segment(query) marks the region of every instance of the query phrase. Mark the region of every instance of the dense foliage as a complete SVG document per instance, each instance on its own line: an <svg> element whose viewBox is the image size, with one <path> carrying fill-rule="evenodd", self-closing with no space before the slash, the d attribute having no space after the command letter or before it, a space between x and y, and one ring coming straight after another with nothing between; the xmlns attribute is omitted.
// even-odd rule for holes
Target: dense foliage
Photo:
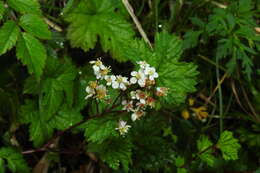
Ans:
<svg viewBox="0 0 260 173"><path fill-rule="evenodd" d="M131 172L135 173L176 172L180 173L193 172L260 172L260 62L259 58L260 46L260 30L259 25L260 0L221 0L217 1L197 0L64 0L0 0L0 135L0 172L28 173L67 172L77 173L90 172Z"/></svg>

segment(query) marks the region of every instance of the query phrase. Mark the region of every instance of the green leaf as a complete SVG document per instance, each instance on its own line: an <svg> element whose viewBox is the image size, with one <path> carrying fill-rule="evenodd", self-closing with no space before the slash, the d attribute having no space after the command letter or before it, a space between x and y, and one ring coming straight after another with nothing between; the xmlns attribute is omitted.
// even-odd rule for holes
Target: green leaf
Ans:
<svg viewBox="0 0 260 173"><path fill-rule="evenodd" d="M42 119L40 113L38 113L38 116L34 116L31 122L29 130L30 136L30 140L33 141L33 145L36 147L38 147L42 145L45 141L51 138L54 131L53 130L53 129L49 123L43 120Z"/></svg>
<svg viewBox="0 0 260 173"><path fill-rule="evenodd" d="M176 167L180 167L184 165L185 161L183 157L178 156L175 160L175 163Z"/></svg>
<svg viewBox="0 0 260 173"><path fill-rule="evenodd" d="M66 107L59 111L58 114L49 122L51 123L53 128L55 128L59 130L63 130L79 122L83 119L82 115L77 111L73 109L67 108Z"/></svg>
<svg viewBox="0 0 260 173"><path fill-rule="evenodd" d="M7 21L0 29L0 55L4 54L5 53L9 50L15 45L19 35L19 28L14 21Z"/></svg>
<svg viewBox="0 0 260 173"><path fill-rule="evenodd" d="M49 120L53 114L57 112L62 103L63 99L63 95L64 96L62 91L57 84L55 79L48 78L48 79L44 81L43 88L43 92L44 94L42 98L42 109L44 112L44 118L45 120Z"/></svg>
<svg viewBox="0 0 260 173"><path fill-rule="evenodd" d="M201 136L199 140L197 140L197 146L199 153L199 157L202 161L206 163L210 166L213 166L215 161L215 157L212 154L213 150L208 148L212 147L213 143L209 140L207 136Z"/></svg>
<svg viewBox="0 0 260 173"><path fill-rule="evenodd" d="M48 28L48 26L43 19L43 18L37 15L33 14L24 14L20 19L20 23L19 23L22 28L27 32L39 38L44 39L50 39L51 37L51 33Z"/></svg>
<svg viewBox="0 0 260 173"><path fill-rule="evenodd" d="M1 159L5 159L7 162L7 167L13 172L29 173L30 171L30 170L22 156L20 152L13 148L9 147L2 147L4 148L0 148L0 160L2 163L3 165L3 160ZM1 166L1 162L0 164ZM1 171L1 167L0 169Z"/></svg>
<svg viewBox="0 0 260 173"><path fill-rule="evenodd" d="M37 117L39 112L37 110L37 105L34 101L30 100L25 100L25 104L21 106L20 114L19 118L19 122L24 123L26 124L31 122L34 118L35 117Z"/></svg>
<svg viewBox="0 0 260 173"><path fill-rule="evenodd" d="M38 40L31 35L27 33L23 33L21 38L18 41L16 53L17 57L21 60L24 65L27 65L29 73L31 74L34 73L38 80L43 72L43 69L45 65L46 55L46 51L44 47L39 40Z"/></svg>
<svg viewBox="0 0 260 173"><path fill-rule="evenodd" d="M131 157L132 153L132 151L131 151L133 146L129 139L122 139L118 140L112 140L104 141L106 142L100 144L94 143L90 143L88 146L88 151L97 153L100 157L102 161L106 162L109 166L110 167L115 170L119 170L118 169L121 163L125 171L127 172L129 168L129 164L132 163Z"/></svg>
<svg viewBox="0 0 260 173"><path fill-rule="evenodd" d="M1 1L0 2L0 22L2 20L4 15L5 11L4 3Z"/></svg>
<svg viewBox="0 0 260 173"><path fill-rule="evenodd" d="M221 150L223 158L226 160L234 160L238 159L238 151L240 147L240 143L239 145L238 140L233 137L233 133L229 131L223 131L225 132L221 133L220 139L218 140L217 147L218 148Z"/></svg>
<svg viewBox="0 0 260 173"><path fill-rule="evenodd" d="M203 31L189 31L185 33L184 38L183 47L184 49L193 48L197 46L199 40L199 36L201 35Z"/></svg>
<svg viewBox="0 0 260 173"><path fill-rule="evenodd" d="M39 14L41 13L40 6L39 2L36 0L7 0L8 5L12 8L18 12L25 14L26 13Z"/></svg>
<svg viewBox="0 0 260 173"><path fill-rule="evenodd" d="M120 61L126 60L123 56L120 48L122 44L128 43L132 38L134 34L130 24L121 16L114 11L117 7L112 0L100 0L98 1L94 0L90 0L86 1L82 0L64 19L70 23L68 29L67 37L70 41L72 47L77 47L81 48L85 51L87 51L94 48L99 38L102 47L105 52L110 51L113 57Z"/></svg>
<svg viewBox="0 0 260 173"><path fill-rule="evenodd" d="M118 136L118 132L114 129L117 127L118 123L117 121L112 119L108 117L109 118L98 118L92 119L88 121L83 125L81 126L83 127L85 131L84 135L87 139L88 141L95 142L99 144L101 143L108 138Z"/></svg>
<svg viewBox="0 0 260 173"><path fill-rule="evenodd" d="M5 163L4 159L0 158L0 173L5 173Z"/></svg>
<svg viewBox="0 0 260 173"><path fill-rule="evenodd" d="M29 131L30 136L30 140L33 141L34 146L37 147L41 146L45 141L51 137L53 133L53 129L49 122L43 120L43 114L40 113L38 109L37 105L34 100L26 100L26 102L21 108L20 119L19 119L21 123L30 124Z"/></svg>
<svg viewBox="0 0 260 173"><path fill-rule="evenodd" d="M167 96L162 99L161 102L167 105L178 105L184 102L186 97L188 93L194 92L196 90L195 85L197 84L196 77L198 74L197 70L197 66L192 63L179 62L182 52L182 43L180 39L175 36L170 34L166 32L161 33L157 33L155 39L155 47L154 52L151 52L149 48L145 44L143 41L137 41L130 44L125 48L124 47L125 56L134 62L137 61L144 60L151 65L155 67L160 77L157 80L157 86L169 88L169 92Z"/></svg>
<svg viewBox="0 0 260 173"><path fill-rule="evenodd" d="M184 168L178 168L177 171L177 173L187 173L187 170Z"/></svg>

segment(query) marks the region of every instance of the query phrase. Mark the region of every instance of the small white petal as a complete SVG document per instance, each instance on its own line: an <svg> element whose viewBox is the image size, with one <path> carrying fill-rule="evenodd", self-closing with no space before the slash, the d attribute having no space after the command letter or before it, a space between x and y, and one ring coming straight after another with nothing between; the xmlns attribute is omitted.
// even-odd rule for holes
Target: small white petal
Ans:
<svg viewBox="0 0 260 173"><path fill-rule="evenodd" d="M139 86L144 87L145 85L145 81L143 80L138 80L138 82Z"/></svg>
<svg viewBox="0 0 260 173"><path fill-rule="evenodd" d="M131 116L132 121L136 121L137 117L137 116L134 112Z"/></svg>
<svg viewBox="0 0 260 173"><path fill-rule="evenodd" d="M134 77L133 76L130 80L130 83L135 84L137 81L138 80Z"/></svg>
<svg viewBox="0 0 260 173"><path fill-rule="evenodd" d="M119 87L119 83L117 82L113 82L112 84L112 88L117 89Z"/></svg>
<svg viewBox="0 0 260 173"><path fill-rule="evenodd" d="M137 72L136 71L132 71L131 74L132 76L136 76L137 74Z"/></svg>

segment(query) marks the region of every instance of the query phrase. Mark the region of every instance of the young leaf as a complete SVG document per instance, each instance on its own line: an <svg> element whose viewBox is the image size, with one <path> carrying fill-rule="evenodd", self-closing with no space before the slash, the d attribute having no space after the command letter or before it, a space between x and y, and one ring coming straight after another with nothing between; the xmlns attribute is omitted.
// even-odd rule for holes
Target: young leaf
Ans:
<svg viewBox="0 0 260 173"><path fill-rule="evenodd" d="M15 45L19 35L19 28L14 21L7 21L0 29L0 55L4 54L5 53L9 50Z"/></svg>
<svg viewBox="0 0 260 173"><path fill-rule="evenodd" d="M45 65L46 55L46 51L44 47L39 40L38 40L31 35L27 33L23 33L21 38L18 41L16 53L19 60L20 59L24 65L27 65L29 73L34 74L36 75L37 79L39 79L43 71L43 69Z"/></svg>
<svg viewBox="0 0 260 173"><path fill-rule="evenodd" d="M238 140L233 137L233 133L229 131L223 131L225 132L221 133L220 139L218 140L217 147L218 148L222 151L222 155L225 160L234 160L238 159L238 151L240 147L240 143L239 145Z"/></svg>
<svg viewBox="0 0 260 173"><path fill-rule="evenodd" d="M27 32L39 38L44 39L50 39L51 37L51 33L48 28L48 26L40 16L33 14L24 14L20 19L20 23L19 23L22 28Z"/></svg>
<svg viewBox="0 0 260 173"><path fill-rule="evenodd" d="M41 13L40 6L39 2L36 0L7 0L8 5L12 8L18 12L25 14L26 13L39 14Z"/></svg>
<svg viewBox="0 0 260 173"><path fill-rule="evenodd" d="M94 0L90 0L86 1L82 0L64 19L70 23L68 30L67 37L70 41L72 47L79 47L86 51L94 48L99 37L102 48L105 52L110 51L115 58L120 61L125 60L121 53L121 49L118 48L123 44L128 42L131 40L134 33L130 25L123 17L118 14L114 12L116 6L114 5L112 0L100 0L98 1Z"/></svg>
<svg viewBox="0 0 260 173"><path fill-rule="evenodd" d="M2 147L4 148L0 148L0 165L1 167L3 164L4 163L2 159L6 160L7 162L7 167L13 172L29 173L30 171L30 170L22 156L18 151L13 148L9 147ZM3 168L0 168L0 172L2 169ZM2 165L1 164L2 163Z"/></svg>
<svg viewBox="0 0 260 173"><path fill-rule="evenodd" d="M207 163L209 166L213 166L215 159L215 158L212 154L212 149L208 149L214 144L207 138L209 137L203 136L197 141L197 146L199 153L199 157L202 161Z"/></svg>

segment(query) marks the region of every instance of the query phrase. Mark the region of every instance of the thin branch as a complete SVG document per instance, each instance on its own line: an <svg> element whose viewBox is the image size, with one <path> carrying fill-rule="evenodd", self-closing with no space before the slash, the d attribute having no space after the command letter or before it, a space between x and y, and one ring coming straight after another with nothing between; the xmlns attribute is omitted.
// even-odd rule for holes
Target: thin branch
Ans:
<svg viewBox="0 0 260 173"><path fill-rule="evenodd" d="M57 31L60 32L64 31L63 30L62 28L50 20L48 18L44 17L45 22L52 28Z"/></svg>
<svg viewBox="0 0 260 173"><path fill-rule="evenodd" d="M97 114L93 116L87 118L67 128L62 131L60 131L47 142L43 147L35 149L33 149L21 152L23 154L30 154L38 152L48 151L51 150L52 146L51 148L52 145L56 140L58 138L65 134L66 132L70 131L75 128L83 124L87 121L94 118L102 116L107 113L114 112L116 112L112 110L117 106L119 105L115 105L111 107L109 108L111 109L106 110L100 114Z"/></svg>
<svg viewBox="0 0 260 173"><path fill-rule="evenodd" d="M128 12L132 18L139 32L143 38L145 42L149 45L151 49L153 49L152 45L143 29L135 14L134 15L134 11L132 7L128 1L129 0L122 0L123 3Z"/></svg>

